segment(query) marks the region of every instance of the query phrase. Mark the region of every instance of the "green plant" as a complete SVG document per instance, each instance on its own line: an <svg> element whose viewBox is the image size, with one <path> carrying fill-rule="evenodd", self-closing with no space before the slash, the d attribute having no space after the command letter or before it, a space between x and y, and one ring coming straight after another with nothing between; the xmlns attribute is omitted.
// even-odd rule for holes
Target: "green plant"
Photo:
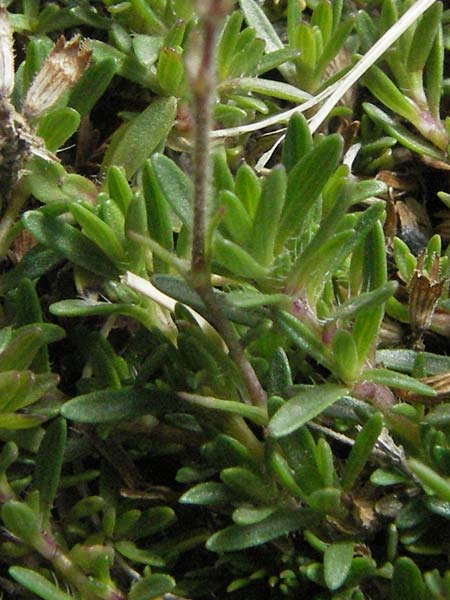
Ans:
<svg viewBox="0 0 450 600"><path fill-rule="evenodd" d="M364 2L358 12L340 1L271 2L211 0L196 3L165 0L41 4L26 0L11 3L0 14L0 40L3 44L0 103L13 128L1 125L3 206L0 223L2 321L0 335L0 475L2 587L6 595L49 599L136 600L178 595L190 598L337 598L445 598L450 592L446 560L450 494L448 314L448 251L442 236L420 233L411 244L393 215L399 198L391 191L397 168L412 166L397 142L426 158L428 169L442 168L447 158L445 63L447 14L437 2L422 15L426 3L416 4L416 22L399 40L362 79L362 85L392 112L392 117L355 96L345 107L333 107L354 77L368 67L377 37L395 26L396 15L412 3ZM59 52L80 54L80 41L53 44L51 34L75 30L92 38L82 44L83 64L63 94L57 85L51 102L38 111L30 100L42 74L54 67ZM269 161L264 153L275 138L259 147L253 131L281 122L287 125ZM14 76L10 25L16 32L20 63ZM68 139L75 140L76 150L54 155ZM423 163L417 163L425 186L432 187ZM347 120L364 112L360 131ZM94 165L82 153L86 146L93 149ZM427 141L404 128L407 120ZM366 54L353 68L354 51ZM87 135L95 125L100 139Z"/></svg>

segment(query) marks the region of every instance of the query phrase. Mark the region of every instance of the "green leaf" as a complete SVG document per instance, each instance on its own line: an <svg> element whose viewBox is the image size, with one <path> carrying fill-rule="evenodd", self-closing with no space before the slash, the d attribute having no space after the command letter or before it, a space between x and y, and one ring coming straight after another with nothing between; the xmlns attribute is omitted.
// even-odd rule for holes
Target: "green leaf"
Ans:
<svg viewBox="0 0 450 600"><path fill-rule="evenodd" d="M391 596L392 600L425 600L425 588L422 577L421 572L413 560L407 557L401 557L395 562L394 569L391 585Z"/></svg>
<svg viewBox="0 0 450 600"><path fill-rule="evenodd" d="M222 470L220 476L222 480L225 484L237 497L244 498L265 504L274 498L274 489L265 482L262 478L251 471L243 467L230 467Z"/></svg>
<svg viewBox="0 0 450 600"><path fill-rule="evenodd" d="M291 298L288 295L280 293L276 294L263 294L257 291L252 291L233 291L226 293L226 300L229 304L239 308L257 308L257 307L291 303L290 302Z"/></svg>
<svg viewBox="0 0 450 600"><path fill-rule="evenodd" d="M142 186L147 210L148 228L150 236L166 249L172 251L174 246L172 225L170 215L169 203L158 185L154 169L149 159L144 165L142 177ZM153 257L155 264L155 271L159 272L163 272L169 268L162 261Z"/></svg>
<svg viewBox="0 0 450 600"><path fill-rule="evenodd" d="M184 404L179 401L176 396L168 392L159 391L147 388L124 388L120 390L106 390L98 391L76 397L65 403L61 410L61 414L65 417L75 421L87 423L109 423L123 419L129 419L148 414L153 414L170 411L182 411Z"/></svg>
<svg viewBox="0 0 450 600"><path fill-rule="evenodd" d="M420 138L412 133L406 128L400 124L393 118L379 108L372 104L368 103L363 103L364 111L368 114L372 121L383 128L387 133L398 141L404 146L414 152L440 160L445 160L444 154L433 146L425 142Z"/></svg>
<svg viewBox="0 0 450 600"><path fill-rule="evenodd" d="M236 509L233 513L232 517L234 522L238 525L242 526L251 525L262 521L273 513L274 509L270 507L256 507L244 506Z"/></svg>
<svg viewBox="0 0 450 600"><path fill-rule="evenodd" d="M223 224L233 241L242 246L246 246L248 242L251 238L252 224L251 220L244 206L239 198L234 193L229 190L220 190L218 197L218 206L224 210Z"/></svg>
<svg viewBox="0 0 450 600"><path fill-rule="evenodd" d="M14 331L14 336L7 346L0 354L0 371L9 371L15 369L27 369L41 347L45 345L58 341L64 338L65 334L63 329L53 324L37 323L36 324L26 325Z"/></svg>
<svg viewBox="0 0 450 600"><path fill-rule="evenodd" d="M119 207L124 217L127 213L128 208L133 196L133 193L127 179L123 168L113 165L108 170L106 176L107 187L109 195Z"/></svg>
<svg viewBox="0 0 450 600"><path fill-rule="evenodd" d="M348 492L354 485L368 459L377 440L381 433L383 426L383 419L380 413L376 413L369 419L357 436L354 444L346 461L344 472L342 476L342 487L344 491Z"/></svg>
<svg viewBox="0 0 450 600"><path fill-rule="evenodd" d="M268 276L268 269L262 265L239 245L218 235L214 238L214 259L234 275L238 277L242 277L250 279L260 279Z"/></svg>
<svg viewBox="0 0 450 600"><path fill-rule="evenodd" d="M22 396L27 388L30 386L33 380L33 372L24 370L20 371L12 370L0 373L0 411L4 412L12 400L18 395Z"/></svg>
<svg viewBox="0 0 450 600"><path fill-rule="evenodd" d="M442 26L436 27L436 35L435 40L427 61L425 73L425 85L427 98L430 112L435 119L440 119L440 102L442 93L445 56L445 51L443 37Z"/></svg>
<svg viewBox="0 0 450 600"><path fill-rule="evenodd" d="M109 165L122 166L125 170L128 179L132 177L143 165L145 161L167 136L174 122L176 109L176 100L172 97L157 99L123 129L119 129L114 136L104 158L102 170L106 170Z"/></svg>
<svg viewBox="0 0 450 600"><path fill-rule="evenodd" d="M342 329L338 329L332 339L332 349L336 367L336 372L343 381L349 383L355 382L358 377L360 371L357 347L354 339L351 333Z"/></svg>
<svg viewBox="0 0 450 600"><path fill-rule="evenodd" d="M44 600L73 600L73 596L66 593L57 588L54 584L34 570L25 568L18 566L14 566L9 568L8 572L10 576L28 590Z"/></svg>
<svg viewBox="0 0 450 600"><path fill-rule="evenodd" d="M157 274L151 278L152 283L160 290L172 298L195 309L198 312L208 318L207 310L203 302L196 292L180 277L169 275L161 275ZM227 302L227 294L223 293L215 290L214 294L218 303L226 316L232 321L251 326L255 326L261 321L256 311L251 311L247 308L242 308L235 306L231 303Z"/></svg>
<svg viewBox="0 0 450 600"><path fill-rule="evenodd" d="M342 494L341 490L334 487L325 487L327 488L322 488L315 491L309 496L308 503L312 508L326 515L342 516L345 511L342 502Z"/></svg>
<svg viewBox="0 0 450 600"><path fill-rule="evenodd" d="M64 256L75 264L80 266L98 275L111 279L116 278L119 274L117 269L107 256L88 238L75 228L54 217L42 213L38 211L27 211L22 218L26 227L38 241Z"/></svg>
<svg viewBox="0 0 450 600"><path fill-rule="evenodd" d="M157 66L157 73L158 81L162 89L167 94L179 96L185 74L181 48L178 46L173 47L169 46L161 49Z"/></svg>
<svg viewBox="0 0 450 600"><path fill-rule="evenodd" d="M263 181L261 196L258 204L253 222L251 252L253 257L262 265L268 267L273 262L275 241L279 223L285 199L286 187L286 174L283 166L276 166Z"/></svg>
<svg viewBox="0 0 450 600"><path fill-rule="evenodd" d="M398 287L398 282L390 281L374 290L369 292L364 292L356 296L350 298L337 307L329 319L333 321L344 319L351 319L361 310L375 307L387 301L387 299L394 295Z"/></svg>
<svg viewBox="0 0 450 600"><path fill-rule="evenodd" d="M122 314L133 318L139 321L144 325L149 325L148 312L144 309L131 304L104 302L99 302L73 299L71 300L63 300L50 305L49 312L53 315L63 317L82 317L102 315Z"/></svg>
<svg viewBox="0 0 450 600"><path fill-rule="evenodd" d="M411 373L413 369L418 353L414 350L401 349L397 350L381 350L377 351L377 362L388 368L402 372ZM426 375L433 375L450 371L450 357L422 351L421 355L425 362Z"/></svg>
<svg viewBox="0 0 450 600"><path fill-rule="evenodd" d="M9 413L5 412L5 413L0 414L0 429L11 430L19 430L30 429L42 424L47 418L39 415L27 414Z"/></svg>
<svg viewBox="0 0 450 600"><path fill-rule="evenodd" d="M161 154L156 154L151 157L151 162L156 180L160 188L162 194L174 212L186 228L190 231L192 227L193 219L193 211L192 207L193 189L192 183L188 176L169 158Z"/></svg>
<svg viewBox="0 0 450 600"><path fill-rule="evenodd" d="M368 369L364 370L361 376L361 381L365 380L399 389L404 389L428 397L435 397L437 394L435 390L431 387L412 377L387 369Z"/></svg>
<svg viewBox="0 0 450 600"><path fill-rule="evenodd" d="M425 11L416 26L411 43L406 65L407 70L411 72L423 71L434 42L438 28L439 30L442 14L442 2L434 2L427 11Z"/></svg>
<svg viewBox="0 0 450 600"><path fill-rule="evenodd" d="M285 201L275 248L280 249L289 237L295 234L301 235L307 221L306 216L312 208L329 178L337 166L341 155L343 143L340 135L332 134L318 141L309 153L301 158L289 173Z"/></svg>
<svg viewBox="0 0 450 600"><path fill-rule="evenodd" d="M373 66L365 75L362 82L367 86L374 96L384 104L388 108L412 123L416 123L419 117L417 109L411 100L403 94L387 75L379 67Z"/></svg>
<svg viewBox="0 0 450 600"><path fill-rule="evenodd" d="M161 597L173 590L175 586L175 582L173 578L168 575L162 574L151 574L141 579L131 587L128 597L129 600L152 600L150 599Z"/></svg>
<svg viewBox="0 0 450 600"><path fill-rule="evenodd" d="M278 482L293 496L307 503L307 496L297 483L290 468L288 463L281 454L271 447L266 455L266 459L268 468Z"/></svg>
<svg viewBox="0 0 450 600"><path fill-rule="evenodd" d="M80 116L78 112L71 108L58 108L43 116L40 120L36 134L44 139L47 149L54 153L59 148L77 131L80 121Z"/></svg>
<svg viewBox="0 0 450 600"><path fill-rule="evenodd" d="M126 255L114 231L96 215L90 210L79 204L73 203L68 207L75 219L82 228L85 235L91 240L115 263L124 263L126 260Z"/></svg>
<svg viewBox="0 0 450 600"><path fill-rule="evenodd" d="M266 45L263 39L255 37L254 39L251 39L234 55L229 67L229 76L239 78L240 76L251 75L254 73L263 55Z"/></svg>
<svg viewBox="0 0 450 600"><path fill-rule="evenodd" d="M312 136L306 118L301 113L294 113L290 119L288 125L282 151L282 161L288 174L296 164L311 150L313 145Z"/></svg>
<svg viewBox="0 0 450 600"><path fill-rule="evenodd" d="M269 377L269 392L273 395L284 395L289 387L293 384L291 369L288 358L285 351L281 346L275 350L270 366Z"/></svg>
<svg viewBox="0 0 450 600"><path fill-rule="evenodd" d="M228 16L220 36L217 47L217 67L219 79L221 80L227 77L229 70L229 66L232 60L235 50L242 24L243 19L242 14L238 11L234 11Z"/></svg>
<svg viewBox="0 0 450 600"><path fill-rule="evenodd" d="M44 522L48 523L50 513L58 488L60 479L67 434L67 429L66 422L62 417L54 420L48 428L41 442L36 460L35 469L33 479L34 486L39 492L41 507L41 511L44 517Z"/></svg>
<svg viewBox="0 0 450 600"><path fill-rule="evenodd" d="M41 534L38 516L27 504L14 500L8 500L3 506L1 512L2 518L7 529L22 540L23 542L32 546L38 542Z"/></svg>
<svg viewBox="0 0 450 600"><path fill-rule="evenodd" d="M311 388L301 392L290 399L278 410L269 422L269 433L275 437L282 437L294 431L318 415L335 402L347 394L349 390L343 386L332 384L324 384L322 385L316 385Z"/></svg>
<svg viewBox="0 0 450 600"><path fill-rule="evenodd" d="M349 573L352 562L354 547L354 542L339 542L335 543L329 544L324 553L324 577L327 587L331 590L336 590L343 585Z"/></svg>
<svg viewBox="0 0 450 600"><path fill-rule="evenodd" d="M424 419L425 422L431 425L442 426L450 424L450 404L445 403L437 406L431 409L426 415Z"/></svg>
<svg viewBox="0 0 450 600"><path fill-rule="evenodd" d="M38 279L44 274L61 263L64 259L59 253L55 253L53 250L44 248L40 244L27 252L27 253L22 259L19 264L9 270L0 277L0 292L3 294L18 287L23 278L27 278L31 280Z"/></svg>
<svg viewBox="0 0 450 600"><path fill-rule="evenodd" d="M329 350L315 334L303 323L293 315L284 311L275 310L275 321L282 331L288 335L289 339L305 352L311 356L317 361L327 368L332 369L332 359Z"/></svg>
<svg viewBox="0 0 450 600"><path fill-rule="evenodd" d="M68 103L69 106L73 108L82 116L87 115L108 87L117 70L117 65L115 60L111 58L106 58L91 65L74 87L71 92Z"/></svg>
<svg viewBox="0 0 450 600"><path fill-rule="evenodd" d="M145 200L142 194L140 193L134 195L129 204L127 212L124 226L127 239L127 253L129 261L132 266L131 269L133 272L141 274L145 272L145 247L141 242L130 237L130 232L140 235L145 239L147 236L147 216Z"/></svg>
<svg viewBox="0 0 450 600"><path fill-rule="evenodd" d="M133 542L124 540L115 543L115 549L126 558L134 562L157 567L162 567L165 565L165 561L161 557L150 551L138 548Z"/></svg>
<svg viewBox="0 0 450 600"><path fill-rule="evenodd" d="M296 48L290 48L286 46L281 50L275 50L263 55L253 73L255 75L260 75L274 69L278 69L283 63L292 62L299 57L300 53ZM305 98L305 99L310 96L297 88L297 97L299 93L303 93ZM291 88L294 87L289 84L284 84L280 81L282 89L285 85ZM293 77L289 79L293 82Z"/></svg>
<svg viewBox="0 0 450 600"><path fill-rule="evenodd" d="M304 510L292 511L285 508L276 511L262 521L246 526L233 525L216 533L208 539L206 546L208 550L219 553L235 551L257 546L297 530L303 529L310 519L310 513Z"/></svg>
<svg viewBox="0 0 450 600"><path fill-rule="evenodd" d="M185 504L208 505L228 505L233 498L233 496L229 489L224 484L215 482L206 482L204 483L200 483L191 488L179 498L179 502Z"/></svg>
<svg viewBox="0 0 450 600"><path fill-rule="evenodd" d="M240 5L246 21L249 26L255 29L257 35L265 41L267 53L283 49L284 45L272 25L270 21L255 0L240 0ZM287 63L279 67L280 71L286 79L293 79L295 71L292 64Z"/></svg>
<svg viewBox="0 0 450 600"><path fill-rule="evenodd" d="M235 181L235 192L242 202L251 218L254 217L261 192L261 185L260 180L255 173L252 168L245 163L243 163L237 171Z"/></svg>
<svg viewBox="0 0 450 600"><path fill-rule="evenodd" d="M429 490L440 498L445 501L450 502L450 482L446 479L445 479L429 467L421 462L411 458L408 462L409 467L413 473Z"/></svg>
<svg viewBox="0 0 450 600"><path fill-rule="evenodd" d="M266 413L263 408L249 405L237 401L225 400L208 396L201 396L196 394L181 392L177 395L191 404L212 410L216 410L236 414L249 419L260 425L266 424L267 420Z"/></svg>

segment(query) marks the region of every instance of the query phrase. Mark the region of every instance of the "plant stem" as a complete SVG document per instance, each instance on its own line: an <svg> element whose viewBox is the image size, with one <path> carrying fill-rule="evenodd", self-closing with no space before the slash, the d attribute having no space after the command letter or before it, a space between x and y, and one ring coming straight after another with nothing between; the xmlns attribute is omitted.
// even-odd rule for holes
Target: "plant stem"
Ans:
<svg viewBox="0 0 450 600"><path fill-rule="evenodd" d="M193 234L191 268L193 274L207 272L205 257L205 240L206 222L208 209L211 171L209 133L212 127L212 101L215 88L214 49L218 22L210 17L203 20L204 37L202 42L200 58L196 73L192 79L191 84L195 124L194 141L194 211Z"/></svg>
<svg viewBox="0 0 450 600"><path fill-rule="evenodd" d="M211 0L207 3L199 0L198 11L203 29L203 37L198 51L199 56L195 70L191 75L191 85L195 125L193 162L194 166L194 209L191 272L186 279L201 297L207 308L214 326L223 338L231 356L240 369L252 403L259 406L266 406L266 395L251 365L247 359L235 331L217 303L212 290L210 268L206 249L207 235L207 220L209 205L211 172L210 151L210 134L212 127L212 106L215 90L215 44L219 25L226 13L228 0Z"/></svg>
<svg viewBox="0 0 450 600"><path fill-rule="evenodd" d="M17 218L22 208L29 197L29 193L24 179L22 178L12 190L8 206L0 222L0 259L4 258L8 252L11 241L10 236Z"/></svg>

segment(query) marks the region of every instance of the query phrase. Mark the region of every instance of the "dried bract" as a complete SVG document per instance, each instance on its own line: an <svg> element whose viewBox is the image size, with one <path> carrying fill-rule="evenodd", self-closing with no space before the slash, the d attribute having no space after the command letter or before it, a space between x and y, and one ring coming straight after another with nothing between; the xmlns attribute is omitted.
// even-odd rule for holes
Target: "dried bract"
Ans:
<svg viewBox="0 0 450 600"><path fill-rule="evenodd" d="M62 35L57 42L30 86L25 99L23 113L29 120L49 110L61 96L75 85L90 62L91 51L82 45L81 38L77 36L67 42Z"/></svg>
<svg viewBox="0 0 450 600"><path fill-rule="evenodd" d="M12 31L10 26L6 9L2 6L0 6L0 98L9 97L13 90L14 84L14 56Z"/></svg>
<svg viewBox="0 0 450 600"><path fill-rule="evenodd" d="M428 273L424 270L425 251L418 256L417 265L412 276L408 287L409 293L409 317L410 325L414 333L420 333L429 328L431 323L434 311L443 291L445 280L440 277L439 268L439 257L436 255L433 257L431 267Z"/></svg>
<svg viewBox="0 0 450 600"><path fill-rule="evenodd" d="M450 397L450 372L439 373L439 374L426 377L420 379L421 382L431 387L436 392L436 396L432 397L427 397L404 390L398 391L397 395L404 401L412 403L419 403L429 405L433 405L448 401Z"/></svg>

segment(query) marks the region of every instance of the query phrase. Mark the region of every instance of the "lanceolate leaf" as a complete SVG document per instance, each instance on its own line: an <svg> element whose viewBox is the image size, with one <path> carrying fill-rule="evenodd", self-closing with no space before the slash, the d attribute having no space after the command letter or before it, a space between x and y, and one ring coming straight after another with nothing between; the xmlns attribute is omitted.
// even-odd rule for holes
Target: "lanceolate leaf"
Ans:
<svg viewBox="0 0 450 600"><path fill-rule="evenodd" d="M425 596L425 588L420 570L411 558L405 557L401 557L396 561L391 586L392 600L410 600L414 598L414 600L424 600Z"/></svg>
<svg viewBox="0 0 450 600"><path fill-rule="evenodd" d="M245 526L233 525L214 534L207 542L207 548L212 551L221 553L235 551L260 545L296 530L303 529L310 519L312 515L308 512L303 510L295 511L291 511L287 509L283 509L275 512L265 519L259 522Z"/></svg>
<svg viewBox="0 0 450 600"><path fill-rule="evenodd" d="M328 546L324 554L324 576L325 582L330 590L336 590L344 583L350 570L353 556L354 542L341 542L339 543L333 543Z"/></svg>
<svg viewBox="0 0 450 600"><path fill-rule="evenodd" d="M267 17L255 0L240 0L240 5L248 25L256 30L257 35L265 41L266 47L266 52L271 52L284 49L284 45ZM280 72L289 80L294 77L295 71L293 64L284 64L279 67Z"/></svg>
<svg viewBox="0 0 450 600"><path fill-rule="evenodd" d="M68 594L56 587L53 583L43 576L38 573L34 570L17 566L9 568L9 573L11 577L31 592L44 600L73 600L73 596Z"/></svg>
<svg viewBox="0 0 450 600"><path fill-rule="evenodd" d="M321 385L316 385L296 395L292 398L276 412L270 421L269 426L269 433L275 437L281 437L294 431L306 423L314 418L339 399L347 394L349 390L342 386L331 384L325 384Z"/></svg>
<svg viewBox="0 0 450 600"><path fill-rule="evenodd" d="M174 122L176 106L176 99L171 98L161 98L155 101L124 128L117 131L105 156L103 164L104 169L110 165L122 166L125 170L127 177L131 178L151 154L167 136Z"/></svg>
<svg viewBox="0 0 450 600"><path fill-rule="evenodd" d="M103 390L76 397L65 404L60 412L67 418L75 421L87 423L107 423L122 419L129 419L147 414L160 414L168 411L172 412L177 411L182 412L186 407L185 403L180 401L171 393L154 390L147 388L140 389L136 388L124 388L120 390Z"/></svg>
<svg viewBox="0 0 450 600"><path fill-rule="evenodd" d="M117 269L108 257L99 249L97 245L75 228L55 217L50 216L37 211L28 211L23 216L23 220L27 228L38 241L64 256L75 264L80 266L98 275L109 278L116 278L119 273Z"/></svg>
<svg viewBox="0 0 450 600"><path fill-rule="evenodd" d="M67 433L66 421L62 418L58 418L48 428L41 442L38 453L34 475L34 486L39 490L42 512L47 519L57 493L60 478Z"/></svg>
<svg viewBox="0 0 450 600"><path fill-rule="evenodd" d="M302 227L306 221L306 215L316 201L329 178L337 166L341 154L343 142L339 135L330 135L318 141L311 151L302 158L289 173L285 201L278 233L276 247L281 248L285 241L291 236L302 231Z"/></svg>
<svg viewBox="0 0 450 600"><path fill-rule="evenodd" d="M408 390L417 394L422 394L423 396L432 397L436 396L436 391L429 386L412 377L386 369L380 369L366 369L362 374L361 379L371 381L380 384L395 388Z"/></svg>

